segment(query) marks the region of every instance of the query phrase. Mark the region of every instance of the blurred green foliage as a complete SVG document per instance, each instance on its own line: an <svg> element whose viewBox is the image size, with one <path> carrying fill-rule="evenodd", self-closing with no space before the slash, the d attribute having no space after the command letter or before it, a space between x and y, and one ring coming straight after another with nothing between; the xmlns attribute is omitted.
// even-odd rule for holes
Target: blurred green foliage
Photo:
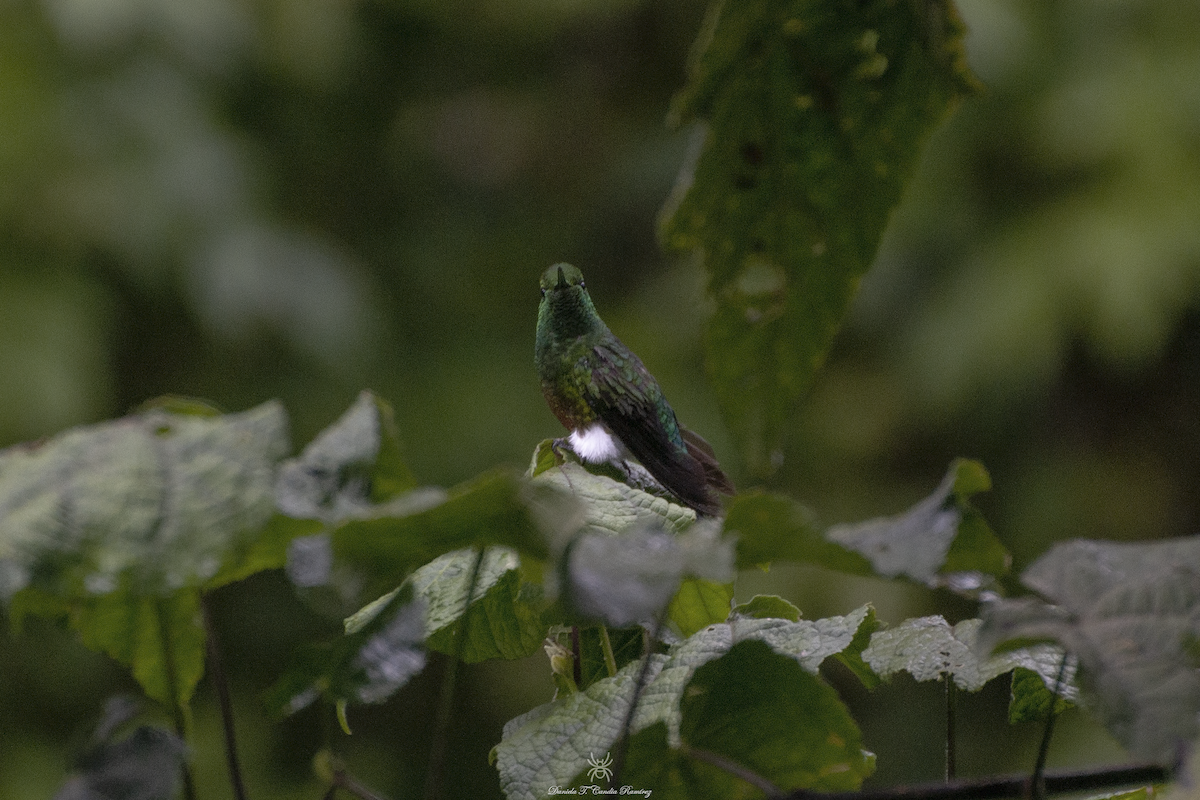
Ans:
<svg viewBox="0 0 1200 800"><path fill-rule="evenodd" d="M531 364L538 273L555 260L580 264L604 319L656 374L683 421L706 436L746 487L702 370L703 278L695 266L660 254L653 224L684 158L688 136L662 124L705 10L701 0L484 0L480 3L383 0L12 0L0 9L0 444L35 439L78 423L114 417L161 393L203 396L232 411L281 397L293 418L293 441L305 443L368 385L393 402L407 462L422 482L451 485L502 462L523 466L533 445L558 428L541 399ZM1200 224L1200 6L1168 0L961 0L969 63L986 87L936 133L822 375L787 427L781 467L771 481L835 522L893 513L912 504L958 455L984 461L997 487L977 503L1020 567L1062 537L1140 539L1194 532L1200 519ZM110 692L136 690L123 671L52 626L32 620L20 637L0 631L0 798L48 797ZM269 721L258 700L297 641L340 629L303 607L277 574L232 587L213 601L233 680L253 797L314 797L307 765L321 737L316 716ZM360 774L396 797L420 786L439 670L437 662L388 705L364 713L345 749ZM863 694L839 683L879 760L878 782L937 776L941 745L897 731L939 730L937 691ZM544 657L467 669L455 747L482 753L498 741L501 723L548 698L553 688ZM768 581L812 618L874 601L888 622L925 612L962 616L956 601L800 569L739 582L741 601ZM963 736L960 772L1000 770L1031 751L1029 731L1005 727L1005 692L984 693L959 707L975 728ZM221 792L225 780L210 692L202 682L195 719L200 793ZM464 762L452 777L451 796L495 796L497 776L485 763ZM1070 732L1052 759L1096 761L1116 746Z"/></svg>

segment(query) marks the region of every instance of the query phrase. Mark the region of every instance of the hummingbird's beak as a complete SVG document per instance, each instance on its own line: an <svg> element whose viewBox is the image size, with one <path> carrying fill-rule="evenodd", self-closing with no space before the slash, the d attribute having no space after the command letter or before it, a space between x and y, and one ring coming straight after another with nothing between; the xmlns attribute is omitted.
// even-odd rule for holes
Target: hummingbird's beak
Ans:
<svg viewBox="0 0 1200 800"><path fill-rule="evenodd" d="M557 271L558 273L558 280L556 285L556 289L565 289L568 285L567 280L565 276L563 268L560 266Z"/></svg>

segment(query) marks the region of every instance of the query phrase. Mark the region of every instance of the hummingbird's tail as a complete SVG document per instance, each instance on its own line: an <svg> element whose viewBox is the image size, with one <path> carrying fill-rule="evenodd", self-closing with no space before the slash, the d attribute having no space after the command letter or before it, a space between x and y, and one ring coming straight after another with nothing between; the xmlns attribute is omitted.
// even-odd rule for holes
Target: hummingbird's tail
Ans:
<svg viewBox="0 0 1200 800"><path fill-rule="evenodd" d="M707 441L692 431L681 426L680 433L689 455L701 465L704 474L706 487L710 495L714 493L730 496L736 494L736 489L728 477L719 466L714 451ZM718 499L713 497L714 502Z"/></svg>

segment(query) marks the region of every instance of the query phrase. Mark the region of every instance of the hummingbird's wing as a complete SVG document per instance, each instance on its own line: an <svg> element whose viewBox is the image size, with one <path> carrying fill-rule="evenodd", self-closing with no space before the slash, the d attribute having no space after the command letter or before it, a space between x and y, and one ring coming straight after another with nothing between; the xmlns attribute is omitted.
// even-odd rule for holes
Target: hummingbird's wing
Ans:
<svg viewBox="0 0 1200 800"><path fill-rule="evenodd" d="M716 465L711 449L698 437L694 437L702 446L686 441L673 411L665 399L657 382L636 356L618 341L597 344L585 358L589 379L581 386L584 399L597 416L657 481L673 493L685 504L703 514L718 515L722 508L710 487L709 463L727 486L728 480ZM722 484L714 487L723 490Z"/></svg>

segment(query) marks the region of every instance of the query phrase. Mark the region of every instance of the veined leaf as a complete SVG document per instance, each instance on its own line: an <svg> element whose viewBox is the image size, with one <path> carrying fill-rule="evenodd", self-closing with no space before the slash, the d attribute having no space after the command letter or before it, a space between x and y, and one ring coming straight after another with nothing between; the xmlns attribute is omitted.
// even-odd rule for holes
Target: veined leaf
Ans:
<svg viewBox="0 0 1200 800"><path fill-rule="evenodd" d="M277 502L281 511L295 518L319 519L332 523L364 510L373 504L386 501L417 487L414 478L400 460L398 438L390 405L372 393L364 391L340 419L323 431L306 446L299 457L285 462L280 470L276 486Z"/></svg>
<svg viewBox="0 0 1200 800"><path fill-rule="evenodd" d="M174 401L119 420L72 429L38 446L19 446L0 453L0 596L10 600L10 610L16 618L25 613L67 614L85 645L106 653L128 666L149 697L173 707L185 707L204 671L205 635L200 613L200 592L258 570L281 565L284 544L297 530L281 518L273 527L275 466L288 447L285 415L279 403L268 403L241 414L219 416L194 404Z"/></svg>
<svg viewBox="0 0 1200 800"><path fill-rule="evenodd" d="M347 702L366 703L382 703L424 668L426 660L423 644L425 636L425 604L422 598L414 598L411 585L406 584L399 589L386 595L346 620L346 635L330 645L310 647L301 654L268 693L267 706L275 712L286 715L303 709L322 696L341 707Z"/></svg>
<svg viewBox="0 0 1200 800"><path fill-rule="evenodd" d="M87 647L105 653L129 667L148 697L165 704L169 708L186 707L204 671L205 659L205 631L201 616L199 591L184 588L168 598L142 596L120 591L89 599L76 601L71 614L71 623Z"/></svg>
<svg viewBox="0 0 1200 800"><path fill-rule="evenodd" d="M681 703L681 739L685 745L721 755L763 777L782 789L855 790L874 769L874 757L863 750L861 732L835 691L819 677L801 667L795 659L779 654L761 641L740 641L725 655L698 668L685 689ZM704 762L692 764L697 782L712 787L711 782L727 783L733 789L743 782Z"/></svg>
<svg viewBox="0 0 1200 800"><path fill-rule="evenodd" d="M697 47L688 85L675 99L672 114L678 122L702 121L704 135L661 216L660 235L667 248L702 252L717 310L707 329L708 367L725 415L741 444L746 461L758 472L768 471L786 417L797 398L809 387L862 276L872 261L888 217L917 164L924 140L957 100L974 86L962 53L963 28L949 1L926 3L748 0L717 4Z"/></svg>
<svg viewBox="0 0 1200 800"><path fill-rule="evenodd" d="M729 617L733 596L733 584L694 578L687 578L682 583L668 609L668 617L682 636L687 637L712 624L723 622Z"/></svg>
<svg viewBox="0 0 1200 800"><path fill-rule="evenodd" d="M1065 653L1062 649L1051 645L1034 645L988 656L981 654L977 645L981 619L969 619L952 626L940 615L907 620L894 628L874 633L862 657L875 673L885 680L900 671L907 671L917 682L951 678L960 689L976 692L990 680L1019 668L1034 672L1049 690L1053 691ZM1073 681L1075 670L1073 662L1068 661L1059 695L1070 702L1078 698L1078 690Z"/></svg>
<svg viewBox="0 0 1200 800"><path fill-rule="evenodd" d="M0 453L0 597L8 597L28 584L64 597L95 597L121 588L141 595L166 597L182 587L198 587L241 558L272 515L275 464L287 450L286 417L280 404L271 402L246 412L218 417L172 414L158 409L110 422L71 429L42 444L16 446Z"/></svg>
<svg viewBox="0 0 1200 800"><path fill-rule="evenodd" d="M537 485L546 485L572 496L580 502L585 524L615 532L627 530L639 524L652 523L661 525L669 530L681 531L696 521L696 513L691 509L603 474L600 467L594 473L589 467L573 461L565 461L556 467L542 470L532 481Z"/></svg>
<svg viewBox="0 0 1200 800"><path fill-rule="evenodd" d="M410 578L416 593L426 604L425 629L427 647L473 663L496 658L517 659L533 654L541 646L547 628L540 615L545 605L540 586L522 584L518 556L508 548L495 547L487 549L477 572L478 551L470 549L444 555L417 570Z"/></svg>
<svg viewBox="0 0 1200 800"><path fill-rule="evenodd" d="M1023 598L997 601L986 606L979 645L985 649L1007 642L1019 645L1038 640L1055 640L1079 659L1079 681L1086 707L1095 711L1115 738L1140 757L1170 760L1181 743L1195 739L1200 731L1196 722L1200 708L1200 678L1195 643L1200 640L1200 536L1173 540L1142 544L1078 540L1057 545L1023 572L1021 581L1046 599Z"/></svg>
<svg viewBox="0 0 1200 800"><path fill-rule="evenodd" d="M943 586L971 597L990 590L996 578L1008 572L1011 557L969 501L970 494L990 488L990 478L978 462L960 459L952 463L940 486L929 496L899 515L852 524L835 526L826 531L825 538L868 559L875 573L887 577L902 577L933 587Z"/></svg>
<svg viewBox="0 0 1200 800"><path fill-rule="evenodd" d="M585 690L561 697L507 723L502 742L492 751L508 798L539 798L553 786L563 786L588 768L588 760L612 749L633 698L642 658L623 667L615 677L597 681ZM660 722L664 723L671 748L681 746L682 713L680 703L686 687L697 669L729 652L738 642L758 640L813 674L825 659L850 648L863 624L873 624L869 607L864 606L848 615L819 620L743 619L712 625L670 648L668 655L650 654L646 682L632 720L632 733Z"/></svg>

